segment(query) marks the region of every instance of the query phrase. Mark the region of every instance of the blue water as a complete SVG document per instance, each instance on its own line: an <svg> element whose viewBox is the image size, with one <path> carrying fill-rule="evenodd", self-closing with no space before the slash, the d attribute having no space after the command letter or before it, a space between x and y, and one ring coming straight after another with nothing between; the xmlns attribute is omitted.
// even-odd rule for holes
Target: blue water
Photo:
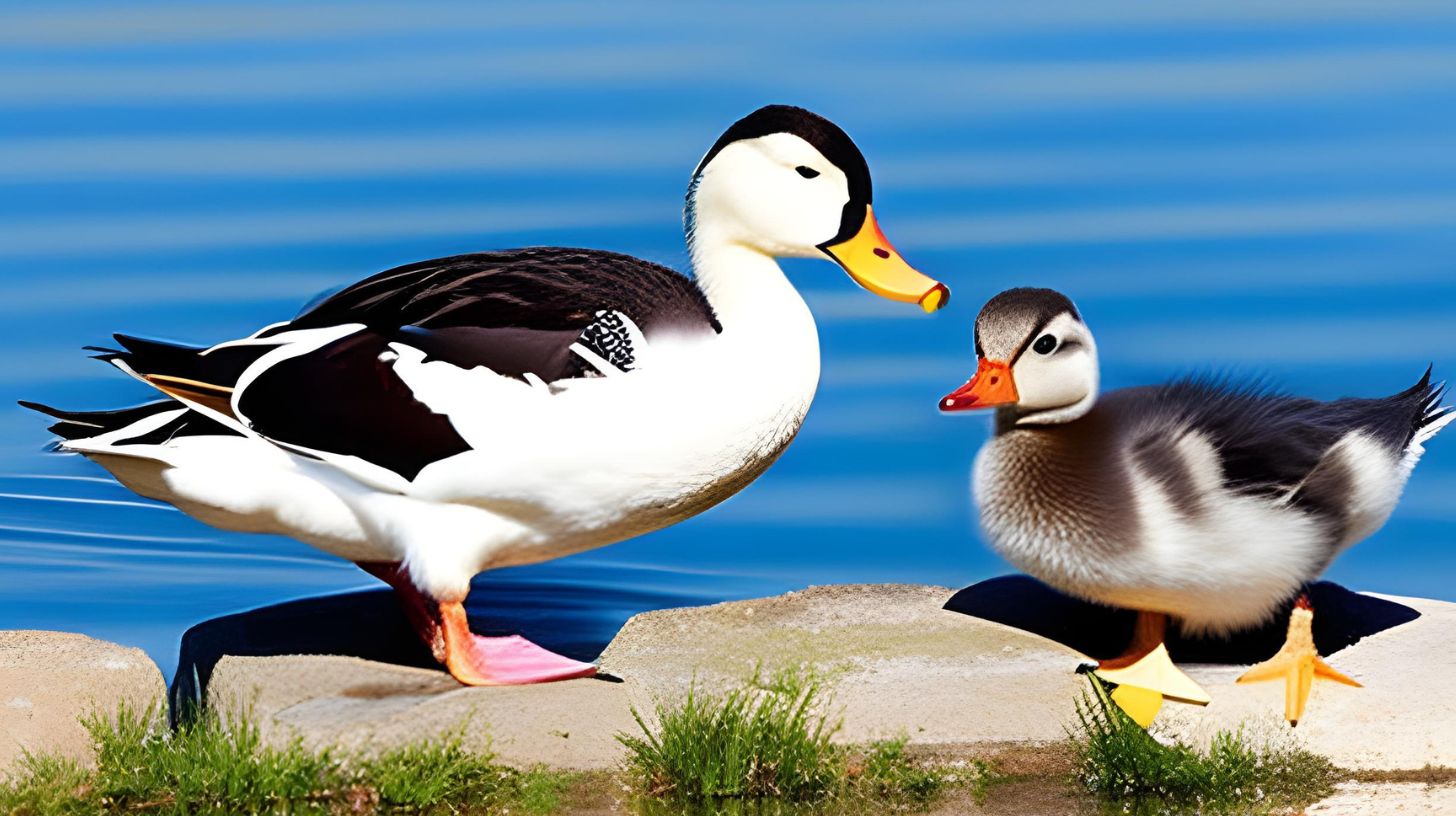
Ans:
<svg viewBox="0 0 1456 816"><path fill-rule="evenodd" d="M671 529L591 553L495 575L569 608L575 624L603 639L633 612L845 581L918 581L960 586L1007 569L975 535L966 481L986 421L937 416L935 400L973 368L969 324L983 300L1008 285L1053 285L1075 297L1098 336L1108 388L1210 369L1259 374L1309 396L1378 395L1407 387L1430 361L1447 377L1456 372L1456 10L1443 2L1004 3L750 2L717 5L609 3L74 5L9 1L0 11L0 395L91 409L145 401L148 391L79 351L118 330L208 343L287 317L314 293L402 262L474 250L537 243L601 246L683 266L679 211L688 172L724 126L764 102L801 103L842 123L870 157L882 225L909 259L956 290L953 305L932 318L859 292L828 262L787 265L819 318L824 357L822 388L801 437L770 473L726 505ZM215 616L289 599L372 586L363 572L287 539L220 532L125 492L83 459L44 453L44 422L19 408L0 409L0 626L68 629L143 647L170 673L182 630ZM1435 441L1389 525L1335 563L1330 577L1356 588L1456 599L1456 435ZM504 619L534 611L495 607L483 585L471 603Z"/></svg>

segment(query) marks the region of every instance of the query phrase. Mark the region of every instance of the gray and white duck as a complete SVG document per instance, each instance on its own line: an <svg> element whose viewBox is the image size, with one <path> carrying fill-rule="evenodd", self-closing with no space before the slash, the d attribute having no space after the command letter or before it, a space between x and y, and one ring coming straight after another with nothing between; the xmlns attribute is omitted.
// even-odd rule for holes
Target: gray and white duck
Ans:
<svg viewBox="0 0 1456 816"><path fill-rule="evenodd" d="M1287 640L1277 655L1249 670L1239 681L1286 680L1285 718L1297 724L1316 676L1358 686L1319 658L1311 636L1312 609L1302 592L1341 552L1376 532L1388 519L1427 441L1456 417L1427 373L1415 385L1391 397L1315 401L1203 378L1099 393L1098 355L1093 336L1071 299L1051 289L1019 288L1000 293L983 307L974 325L977 372L966 384L941 399L942 412L995 409L994 435L975 459L973 487L982 526L992 547L1018 568L1072 596L1139 612L1134 637L1124 655L1101 663L1097 673L1118 685L1113 699L1146 726L1166 698L1207 704L1207 694L1172 664L1161 641L1169 618L1191 634L1225 635L1265 623L1294 598Z"/></svg>
<svg viewBox="0 0 1456 816"><path fill-rule="evenodd" d="M397 267L356 283L246 338L197 348L116 335L120 350L101 349L100 358L159 390L167 399L113 412L71 412L30 404L55 418L61 448L88 456L133 490L223 529L285 534L357 564L395 587L422 638L458 681L480 685L528 683L588 675L595 669L517 638L484 638L470 632L463 605L473 576L487 569L540 562L633 537L698 514L745 487L771 465L795 436L814 397L821 367L814 318L775 258L814 257L836 261L860 285L880 295L934 311L947 303L949 289L909 267L881 233L873 211L869 168L855 143L834 123L801 108L769 105L734 123L707 152L690 178L684 218L694 277L633 257L599 250L544 247L454 256Z"/></svg>

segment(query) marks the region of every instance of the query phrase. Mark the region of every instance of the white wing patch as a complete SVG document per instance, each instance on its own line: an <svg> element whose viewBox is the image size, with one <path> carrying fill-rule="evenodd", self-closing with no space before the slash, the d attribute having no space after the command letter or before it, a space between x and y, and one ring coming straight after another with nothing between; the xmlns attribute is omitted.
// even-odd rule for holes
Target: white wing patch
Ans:
<svg viewBox="0 0 1456 816"><path fill-rule="evenodd" d="M1169 501L1164 489L1137 469L1130 469L1134 500L1142 527L1142 545L1127 552L1113 565L1126 582L1111 581L1098 588L1103 600L1112 604L1166 611L1178 615L1186 632L1224 632L1263 622L1279 600L1296 591L1310 571L1328 553L1320 526L1307 516L1261 497L1239 494L1216 484L1221 471L1211 445L1201 435L1189 434L1177 446L1202 494L1205 511L1190 519Z"/></svg>
<svg viewBox="0 0 1456 816"><path fill-rule="evenodd" d="M1391 454L1389 448L1364 433L1352 432L1341 439L1325 454L1326 458L1339 456L1351 478L1350 493L1345 509L1347 526L1344 537L1340 544L1341 550L1368 537L1385 524L1398 502L1409 474Z"/></svg>

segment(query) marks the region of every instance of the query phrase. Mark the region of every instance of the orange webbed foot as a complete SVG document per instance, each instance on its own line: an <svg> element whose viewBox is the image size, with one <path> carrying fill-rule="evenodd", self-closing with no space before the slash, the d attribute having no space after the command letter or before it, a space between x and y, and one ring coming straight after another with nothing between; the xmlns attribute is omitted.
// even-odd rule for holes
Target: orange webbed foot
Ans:
<svg viewBox="0 0 1456 816"><path fill-rule="evenodd" d="M1360 683L1329 666L1318 654L1312 636L1313 611L1306 598L1301 598L1291 613L1286 641L1274 656L1252 667L1237 679L1237 683L1249 683L1281 679L1285 680L1285 718L1295 727L1302 717L1309 697L1314 679L1318 677L1355 687L1361 687Z"/></svg>

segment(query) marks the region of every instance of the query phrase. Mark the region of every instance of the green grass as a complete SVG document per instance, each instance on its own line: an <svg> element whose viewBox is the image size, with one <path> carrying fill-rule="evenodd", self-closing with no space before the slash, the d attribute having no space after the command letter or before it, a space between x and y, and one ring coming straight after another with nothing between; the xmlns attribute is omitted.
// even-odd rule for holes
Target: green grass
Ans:
<svg viewBox="0 0 1456 816"><path fill-rule="evenodd" d="M968 764L963 771L915 762L906 754L907 738L900 737L872 743L864 748L862 753L850 767L850 778L855 793L862 797L907 804L928 804L934 801L951 785L963 782L976 785L979 792L991 778L989 768L982 764Z"/></svg>
<svg viewBox="0 0 1456 816"><path fill-rule="evenodd" d="M912 809L932 803L949 785L975 781L984 769L979 766L955 772L919 764L906 755L906 739L889 740L854 749L831 741L841 724L827 712L830 706L822 678L803 670L785 670L766 677L758 671L744 684L719 694L707 694L694 686L681 703L657 705L654 729L637 709L632 710L641 735L617 735L628 750L627 772L639 793L669 805L644 804L644 812L693 812L707 805L715 812L737 812L751 802L752 812L802 812L801 804L833 809L873 800L880 809Z"/></svg>
<svg viewBox="0 0 1456 816"><path fill-rule="evenodd" d="M840 725L814 707L821 690L820 679L801 672L781 672L766 679L757 673L747 684L720 695L705 694L694 685L680 705L657 706L658 731L650 729L639 711L632 712L644 736L618 735L630 755L628 768L651 795L675 794L687 798L775 796L790 799L814 799L827 794L844 775L845 755L830 740Z"/></svg>
<svg viewBox="0 0 1456 816"><path fill-rule="evenodd" d="M95 769L83 769L73 762L45 756L26 756L19 772L0 784L0 812L22 816L69 816L73 814L207 814L338 813L481 814L502 812L547 813L553 811L568 778L548 771L518 771L494 764L491 757L464 749L459 735L365 757L307 750L298 742L281 748L264 745L256 728L241 720L225 721L212 713L194 717L174 731L158 728L152 712L123 709L112 717L93 717L84 722L97 748Z"/></svg>
<svg viewBox="0 0 1456 816"><path fill-rule="evenodd" d="M1073 734L1080 783L1090 792L1122 813L1155 813L1187 811L1205 813L1257 813L1304 806L1330 795L1341 774L1327 759L1291 745L1254 744L1239 730L1217 732L1206 751L1200 751L1178 740L1168 745L1155 739L1112 703L1104 683L1090 674L1091 690L1078 704L1079 731Z"/></svg>

